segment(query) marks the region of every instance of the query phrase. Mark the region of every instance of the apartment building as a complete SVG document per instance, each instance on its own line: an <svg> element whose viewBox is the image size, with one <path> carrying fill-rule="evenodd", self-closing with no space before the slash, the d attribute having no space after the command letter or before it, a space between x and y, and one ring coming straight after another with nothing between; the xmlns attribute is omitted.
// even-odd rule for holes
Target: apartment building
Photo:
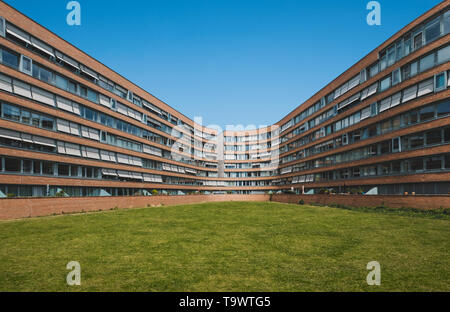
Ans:
<svg viewBox="0 0 450 312"><path fill-rule="evenodd" d="M0 197L91 196L120 196L161 194L178 195L194 192L207 193L228 192L246 194L287 191L299 193L358 192L369 194L448 194L450 190L450 65L450 2L444 1L409 24L277 123L266 128L218 132L200 125L3 2L0 5Z"/></svg>

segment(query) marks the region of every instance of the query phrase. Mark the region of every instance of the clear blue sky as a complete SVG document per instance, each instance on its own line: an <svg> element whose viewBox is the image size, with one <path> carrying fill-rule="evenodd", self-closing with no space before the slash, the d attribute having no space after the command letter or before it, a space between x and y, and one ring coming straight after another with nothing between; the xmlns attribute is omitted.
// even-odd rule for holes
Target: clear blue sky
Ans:
<svg viewBox="0 0 450 312"><path fill-rule="evenodd" d="M66 23L66 0L31 1L27 0L5 0L11 5L192 119L196 116L203 116L204 124L231 125L267 125L275 123L408 23L440 2L436 0L381 0L382 26L368 26L366 20L368 0L323 1L283 0L127 0L80 0L82 11L82 25L69 27Z"/></svg>

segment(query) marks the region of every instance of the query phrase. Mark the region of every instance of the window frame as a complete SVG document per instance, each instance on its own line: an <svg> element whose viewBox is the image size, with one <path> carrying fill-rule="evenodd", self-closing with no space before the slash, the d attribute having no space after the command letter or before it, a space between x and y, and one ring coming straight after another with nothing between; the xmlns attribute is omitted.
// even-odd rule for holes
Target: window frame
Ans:
<svg viewBox="0 0 450 312"><path fill-rule="evenodd" d="M447 75L447 71L444 71L440 73L434 75L434 92L438 92L446 89L447 87L448 79ZM443 86L439 87L437 85L437 78L442 75L444 75L444 82Z"/></svg>

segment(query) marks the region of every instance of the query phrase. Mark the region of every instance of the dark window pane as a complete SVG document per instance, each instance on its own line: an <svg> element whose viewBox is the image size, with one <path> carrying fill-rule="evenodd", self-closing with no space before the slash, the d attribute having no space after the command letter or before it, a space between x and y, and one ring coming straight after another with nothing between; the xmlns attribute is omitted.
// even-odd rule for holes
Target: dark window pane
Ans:
<svg viewBox="0 0 450 312"><path fill-rule="evenodd" d="M61 176L69 176L69 165L67 165L59 164L58 167L58 175Z"/></svg>
<svg viewBox="0 0 450 312"><path fill-rule="evenodd" d="M447 100L447 101L439 103L437 107L437 113L438 117L441 117L450 114L450 100Z"/></svg>
<svg viewBox="0 0 450 312"><path fill-rule="evenodd" d="M20 161L19 159L8 158L5 158L5 171L10 172L20 172L20 166L21 168Z"/></svg>
<svg viewBox="0 0 450 312"><path fill-rule="evenodd" d="M423 170L423 159L413 159L409 161L410 167L410 171L418 171Z"/></svg>
<svg viewBox="0 0 450 312"><path fill-rule="evenodd" d="M54 173L54 168L53 163L47 162L43 162L42 165L42 173L45 175L53 175Z"/></svg>
<svg viewBox="0 0 450 312"><path fill-rule="evenodd" d="M427 170L438 170L442 168L442 162L441 157L431 157L426 159L426 166Z"/></svg>
<svg viewBox="0 0 450 312"><path fill-rule="evenodd" d="M420 110L420 120L421 122L433 119L434 117L434 105L430 105L426 107L425 107Z"/></svg>
<svg viewBox="0 0 450 312"><path fill-rule="evenodd" d="M3 114L4 118L19 122L18 121L20 120L20 109L17 107L5 104L3 104Z"/></svg>
<svg viewBox="0 0 450 312"><path fill-rule="evenodd" d="M422 134L418 135L417 135L410 138L410 147L413 148L423 147L424 143L424 138Z"/></svg>
<svg viewBox="0 0 450 312"><path fill-rule="evenodd" d="M2 55L3 63L9 66L16 68L18 68L19 64L19 56L8 51L4 50L2 50Z"/></svg>
<svg viewBox="0 0 450 312"><path fill-rule="evenodd" d="M426 133L426 139L427 145L439 144L442 140L441 139L441 129L437 129L430 132Z"/></svg>

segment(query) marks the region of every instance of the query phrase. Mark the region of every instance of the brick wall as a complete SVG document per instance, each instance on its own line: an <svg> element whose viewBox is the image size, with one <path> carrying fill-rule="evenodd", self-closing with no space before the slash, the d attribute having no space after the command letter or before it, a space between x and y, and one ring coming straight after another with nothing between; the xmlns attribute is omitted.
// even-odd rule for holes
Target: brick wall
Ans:
<svg viewBox="0 0 450 312"><path fill-rule="evenodd" d="M104 210L109 210L116 207L121 209L163 205L168 206L172 205L189 204L208 202L247 201L269 201L269 195L225 195L197 195L175 196L159 196L111 197L47 198L1 199L0 200L0 220L4 220L64 214ZM273 196L271 201L286 203L298 203L302 198L306 204L317 203L325 205L336 204L359 207L375 207L383 205L394 208L400 208L404 207L424 209L450 208L450 196L425 196L419 195L402 196L390 195L386 196L336 195L293 195L282 194Z"/></svg>
<svg viewBox="0 0 450 312"><path fill-rule="evenodd" d="M175 205L208 202L231 201L269 201L269 195L226 195L197 195L175 196L155 196L115 197L82 197L76 198L72 197L68 198L35 198L13 199L0 199L0 220L45 216L56 214L84 212L103 210L108 210L114 208L131 208L146 207L149 205Z"/></svg>
<svg viewBox="0 0 450 312"><path fill-rule="evenodd" d="M450 208L450 196L446 195L409 195L405 196L399 195L320 195L295 195L281 194L279 195L273 195L272 201L287 203L297 203L302 199L307 204L316 203L324 205L339 204L354 207L376 207L382 205L393 208L400 208L404 207L422 209Z"/></svg>

